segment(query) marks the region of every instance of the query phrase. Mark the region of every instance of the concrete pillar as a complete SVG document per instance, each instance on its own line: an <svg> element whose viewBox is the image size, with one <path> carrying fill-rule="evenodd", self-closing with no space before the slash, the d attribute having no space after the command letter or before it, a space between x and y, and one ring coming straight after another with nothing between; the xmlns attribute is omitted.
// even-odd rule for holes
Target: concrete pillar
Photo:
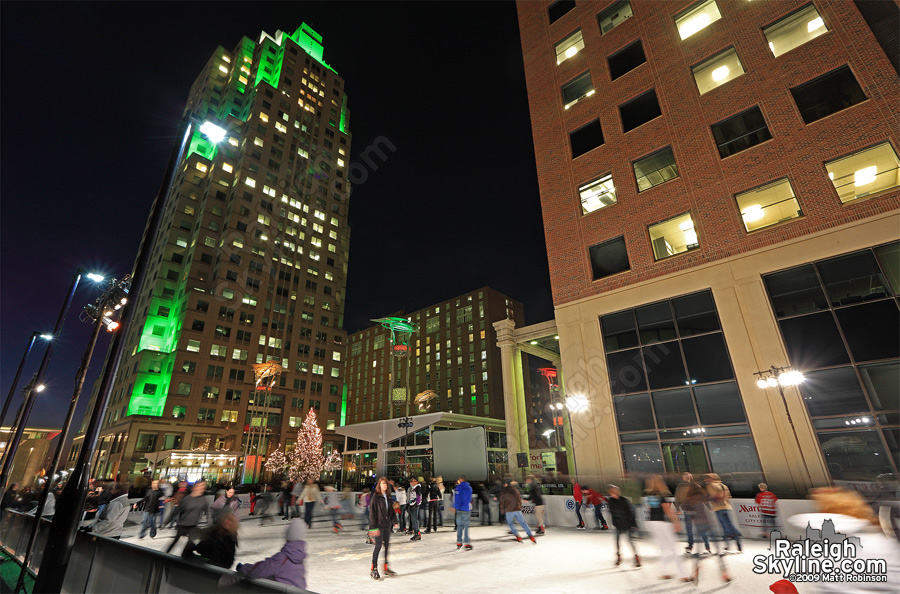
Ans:
<svg viewBox="0 0 900 594"><path fill-rule="evenodd" d="M524 389L522 383L521 354L516 346L514 335L515 324L513 320L506 319L493 323L498 339L497 344L501 351L501 357L503 388L503 399L506 425L507 449L511 474L515 474L517 469L517 454L521 452L527 455L529 451L527 436L527 412L525 412ZM525 440L521 438L522 432L519 426L525 426Z"/></svg>

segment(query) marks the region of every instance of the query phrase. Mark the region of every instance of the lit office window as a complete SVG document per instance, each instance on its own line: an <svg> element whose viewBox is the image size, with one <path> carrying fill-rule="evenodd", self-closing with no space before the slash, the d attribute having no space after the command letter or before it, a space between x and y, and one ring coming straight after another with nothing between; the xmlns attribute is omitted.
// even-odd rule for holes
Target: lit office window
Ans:
<svg viewBox="0 0 900 594"><path fill-rule="evenodd" d="M753 231L788 220L802 216L801 210L789 180L785 178L746 192L740 193L735 196L745 228L748 232Z"/></svg>
<svg viewBox="0 0 900 594"><path fill-rule="evenodd" d="M596 180L583 185L579 187L579 192L583 214L587 214L595 211L615 203L616 199L615 189L611 174L608 174Z"/></svg>
<svg viewBox="0 0 900 594"><path fill-rule="evenodd" d="M579 29L555 46L557 59L557 64L560 64L566 60L575 56L580 51L584 49L583 32Z"/></svg>
<svg viewBox="0 0 900 594"><path fill-rule="evenodd" d="M900 161L889 141L826 163L824 164L842 202L847 202L895 187L900 186Z"/></svg>
<svg viewBox="0 0 900 594"><path fill-rule="evenodd" d="M707 0L679 17L675 21L680 37L683 41L721 18L721 14L714 0Z"/></svg>
<svg viewBox="0 0 900 594"><path fill-rule="evenodd" d="M562 90L564 105L564 109L569 109L571 106L585 98L594 94L590 72L586 72L562 86Z"/></svg>
<svg viewBox="0 0 900 594"><path fill-rule="evenodd" d="M630 3L626 0L615 4L602 12L597 17L599 26L601 30L601 34L605 34L622 23L633 15Z"/></svg>
<svg viewBox="0 0 900 594"><path fill-rule="evenodd" d="M745 73L744 69L733 46L725 50L692 68L692 72L701 95Z"/></svg>
<svg viewBox="0 0 900 594"><path fill-rule="evenodd" d="M806 43L828 31L822 18L817 11L814 5L810 5L798 11L763 29L764 34L768 42L769 47L775 58L797 47Z"/></svg>
<svg viewBox="0 0 900 594"><path fill-rule="evenodd" d="M699 247L698 238L690 213L686 213L652 225L648 228L655 260L659 260L691 250Z"/></svg>

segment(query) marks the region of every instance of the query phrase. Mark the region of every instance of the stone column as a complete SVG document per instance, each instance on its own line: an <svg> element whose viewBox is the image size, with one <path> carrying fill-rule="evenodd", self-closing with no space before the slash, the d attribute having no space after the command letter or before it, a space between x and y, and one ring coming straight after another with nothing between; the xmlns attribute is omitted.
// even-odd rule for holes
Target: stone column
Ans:
<svg viewBox="0 0 900 594"><path fill-rule="evenodd" d="M514 336L515 324L513 320L506 319L498 321L493 324L498 337L497 345L501 351L501 357L503 388L503 395L509 463L511 473L515 475L517 470L517 454L521 452L527 455L529 451L527 435L527 413L525 409L524 387L522 383L521 353L517 347ZM525 437L523 441L523 428Z"/></svg>

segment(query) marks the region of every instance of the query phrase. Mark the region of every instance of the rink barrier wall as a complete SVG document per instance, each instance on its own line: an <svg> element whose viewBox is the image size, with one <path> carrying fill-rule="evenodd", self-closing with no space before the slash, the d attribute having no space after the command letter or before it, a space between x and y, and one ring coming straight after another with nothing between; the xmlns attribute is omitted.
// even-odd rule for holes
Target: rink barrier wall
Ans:
<svg viewBox="0 0 900 594"><path fill-rule="evenodd" d="M156 594L166 592L200 592L214 594L272 593L315 594L310 591L296 588L266 579L251 580L241 577L235 572L203 564L191 563L178 557L125 542L83 532L78 532L62 588L63 593L121 594L128 593ZM20 563L35 517L4 509L0 524L0 546ZM29 568L39 572L43 548L50 525L48 520L42 519L37 543Z"/></svg>

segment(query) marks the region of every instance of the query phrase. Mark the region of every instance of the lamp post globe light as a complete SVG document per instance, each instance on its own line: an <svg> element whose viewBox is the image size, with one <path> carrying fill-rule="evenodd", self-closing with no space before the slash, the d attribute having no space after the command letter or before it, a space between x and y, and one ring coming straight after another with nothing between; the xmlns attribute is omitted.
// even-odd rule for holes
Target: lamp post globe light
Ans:
<svg viewBox="0 0 900 594"><path fill-rule="evenodd" d="M37 339L40 338L47 341L52 340L53 335L34 331L29 340L20 363L15 374L10 390L0 413L0 427L2 427L4 421L11 403L15 394L19 381L28 357Z"/></svg>
<svg viewBox="0 0 900 594"><path fill-rule="evenodd" d="M813 483L810 472L805 460L794 422L790 413L784 391L784 387L796 386L804 382L805 378L801 372L790 367L777 367L773 365L767 369L753 373L757 378L757 386L761 389L776 388L782 400L787 420L791 428L798 454L801 460L808 482L807 486L811 487Z"/></svg>
<svg viewBox="0 0 900 594"><path fill-rule="evenodd" d="M109 402L114 382L124 355L124 343L134 307L121 307L119 324L122 330L114 333L109 347L107 360L97 390L97 396L86 423L82 445L68 481L57 502L54 520L50 527L39 573L35 582L34 592L59 592L68 567L88 488L91 471L91 463L97 447L103 413ZM181 119L160 189L151 207L143 240L140 245L132 273L130 291L132 295L141 296L157 236L170 199L177 171L187 152L194 130L198 128L214 144L214 138L225 138L214 129L201 124L188 109Z"/></svg>

